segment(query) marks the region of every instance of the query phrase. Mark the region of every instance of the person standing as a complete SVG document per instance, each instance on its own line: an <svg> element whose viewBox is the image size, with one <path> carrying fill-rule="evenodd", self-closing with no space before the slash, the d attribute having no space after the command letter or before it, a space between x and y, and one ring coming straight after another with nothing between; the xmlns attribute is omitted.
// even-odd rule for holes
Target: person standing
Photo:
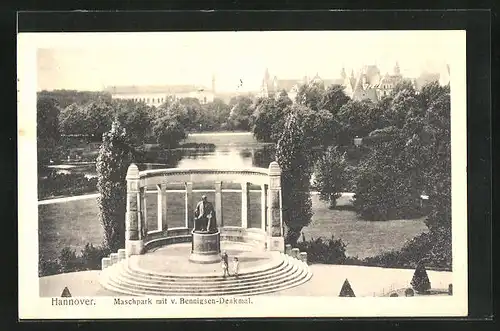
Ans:
<svg viewBox="0 0 500 331"><path fill-rule="evenodd" d="M221 258L222 265L223 271L223 276L225 279L225 277L230 275L228 269L228 256L226 252L224 251Z"/></svg>
<svg viewBox="0 0 500 331"><path fill-rule="evenodd" d="M237 257L234 257L233 260L233 274L237 277L238 277L239 265L239 261Z"/></svg>

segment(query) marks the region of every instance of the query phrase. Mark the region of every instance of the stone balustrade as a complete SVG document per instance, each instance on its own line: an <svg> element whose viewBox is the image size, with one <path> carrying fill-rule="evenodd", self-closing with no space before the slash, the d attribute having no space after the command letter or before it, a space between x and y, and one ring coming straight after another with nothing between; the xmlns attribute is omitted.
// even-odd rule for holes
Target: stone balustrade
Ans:
<svg viewBox="0 0 500 331"><path fill-rule="evenodd" d="M308 256L307 252L302 252L297 248L292 248L292 245L288 244L286 244L285 247L285 254L286 254L303 262L307 264L308 262Z"/></svg>

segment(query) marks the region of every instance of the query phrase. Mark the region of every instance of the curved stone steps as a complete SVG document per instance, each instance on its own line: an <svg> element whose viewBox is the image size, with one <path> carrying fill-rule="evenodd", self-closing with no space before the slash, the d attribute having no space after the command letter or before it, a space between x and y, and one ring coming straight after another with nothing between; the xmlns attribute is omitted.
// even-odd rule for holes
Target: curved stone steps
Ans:
<svg viewBox="0 0 500 331"><path fill-rule="evenodd" d="M286 280L289 276L303 270L295 265L289 265L289 268L288 268L276 275L255 278L251 278L244 280L240 280L236 278L218 282L208 283L203 282L186 284L181 282L152 282L148 279L144 279L127 276L120 274L115 277L114 281L132 286L144 288L144 286L151 289L160 290L164 289L166 286L169 289L179 289L182 293L186 288L187 291L211 289L223 289L229 287L255 287L263 285L269 282L270 278L274 282Z"/></svg>
<svg viewBox="0 0 500 331"><path fill-rule="evenodd" d="M135 293L145 295L143 294L152 295L172 295L173 292L177 295L222 295L244 294L267 289L271 290L274 289L278 289L285 285L287 285L296 281L296 279L302 279L305 275L305 270L300 270L279 281L278 280L264 284L248 284L237 286L226 286L202 288L192 288L186 287L182 288L160 287L150 286L146 284L131 283L131 282L124 283L118 280L112 281L114 286L118 286L122 289L133 288Z"/></svg>
<svg viewBox="0 0 500 331"><path fill-rule="evenodd" d="M237 277L231 276L225 279L221 276L190 278L186 279L181 276L159 276L158 274L146 273L132 269L128 265L126 260L104 269L101 276L101 284L109 290L123 294L140 296L147 295L202 295L206 296L223 295L250 295L263 294L282 290L300 285L310 279L312 275L307 265L297 259L282 255L282 262L261 272L255 271Z"/></svg>
<svg viewBox="0 0 500 331"><path fill-rule="evenodd" d="M303 275L287 282L281 282L277 284L272 283L265 286L260 286L256 288L242 288L220 289L209 291L192 291L182 292L167 290L169 291L161 291L149 289L131 289L130 287L115 283L109 284L108 289L119 293L136 296L143 296L147 295L154 296L162 295L179 296L212 296L243 295L255 295L269 293L283 290L297 286L305 282L310 279L311 275L312 274L302 271Z"/></svg>
<svg viewBox="0 0 500 331"><path fill-rule="evenodd" d="M177 273L154 271L144 269L137 265L137 260L138 256L133 256L127 263L128 267L138 273L152 277L159 277L163 279L181 279L197 281L216 280L222 280L224 279L220 274L208 273L203 274L203 273L192 274L186 273ZM240 276L250 275L272 270L284 262L290 256L275 252L276 253L272 260L261 265L251 267L245 270L241 270ZM219 264L217 268L221 269L221 272L223 272Z"/></svg>
<svg viewBox="0 0 500 331"><path fill-rule="evenodd" d="M275 276L287 271L291 266L287 259L278 264L270 268L262 270L261 272L243 273L237 277L231 276L225 278L221 275L208 278L198 278L198 279L168 276L168 277L156 275L149 273L144 273L125 265L119 265L115 266L119 269L121 268L121 273L125 273L134 278L146 278L152 282L161 284L164 283L174 283L181 284L185 286L195 285L200 283L207 284L230 283L236 281L244 281L248 279L255 280L271 276Z"/></svg>
<svg viewBox="0 0 500 331"><path fill-rule="evenodd" d="M294 272L297 267L296 263L289 263L286 256L283 263L271 270L261 273L236 277L232 276L225 278L221 276L219 280L202 280L196 281L190 280L186 280L180 277L177 279L170 278L166 279L162 279L162 277L153 277L146 275L137 274L132 270L121 264L114 265L112 272L114 275L113 279L117 282L122 283L129 283L133 286L147 285L154 288L159 289L163 286L167 286L170 288L201 288L214 287L218 288L228 286L267 283L269 279L278 280Z"/></svg>

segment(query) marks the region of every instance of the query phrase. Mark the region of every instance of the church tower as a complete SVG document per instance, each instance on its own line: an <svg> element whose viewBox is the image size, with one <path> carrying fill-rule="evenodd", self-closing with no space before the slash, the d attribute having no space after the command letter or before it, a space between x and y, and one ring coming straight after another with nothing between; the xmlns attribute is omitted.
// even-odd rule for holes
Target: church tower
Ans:
<svg viewBox="0 0 500 331"><path fill-rule="evenodd" d="M394 75L399 76L401 76L400 68L398 62L396 62L394 69Z"/></svg>
<svg viewBox="0 0 500 331"><path fill-rule="evenodd" d="M212 92L215 96L216 90L216 81L215 74L212 74Z"/></svg>
<svg viewBox="0 0 500 331"><path fill-rule="evenodd" d="M344 66L343 68L342 66L341 75L342 80L345 80L347 76L345 70Z"/></svg>

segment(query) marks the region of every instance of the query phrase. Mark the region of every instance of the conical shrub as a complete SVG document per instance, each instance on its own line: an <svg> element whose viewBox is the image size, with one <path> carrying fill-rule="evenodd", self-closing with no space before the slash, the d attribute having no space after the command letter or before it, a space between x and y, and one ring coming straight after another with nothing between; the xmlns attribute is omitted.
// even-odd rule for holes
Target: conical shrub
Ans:
<svg viewBox="0 0 500 331"><path fill-rule="evenodd" d="M426 269L423 263L421 261L417 266L412 279L411 281L411 285L416 292L421 294L423 293L427 293L431 288L431 284L428 277Z"/></svg>
<svg viewBox="0 0 500 331"><path fill-rule="evenodd" d="M349 279L346 279L343 284L343 285L339 294L339 297L355 297L355 295L348 280Z"/></svg>

